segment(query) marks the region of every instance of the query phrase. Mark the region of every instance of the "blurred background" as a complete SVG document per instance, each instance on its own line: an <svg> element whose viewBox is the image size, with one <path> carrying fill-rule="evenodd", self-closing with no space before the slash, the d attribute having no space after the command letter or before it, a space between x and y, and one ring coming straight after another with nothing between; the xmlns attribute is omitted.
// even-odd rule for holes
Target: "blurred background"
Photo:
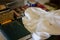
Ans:
<svg viewBox="0 0 60 40"><path fill-rule="evenodd" d="M28 0L0 0L0 10L6 9L5 8L8 8L11 9L11 10L14 9L15 10L15 8L18 8L19 9L21 5L21 7L25 6L26 1L27 2ZM48 9L49 11L57 10L60 9L60 0L35 0L37 1ZM2 31L0 30L0 40L7 40L6 37L2 34ZM1 5L3 6L4 5L4 7L2 8ZM5 7L6 6L6 7ZM19 8L18 7L19 7ZM0 11L1 12L1 11ZM18 12L17 12L18 13Z"/></svg>

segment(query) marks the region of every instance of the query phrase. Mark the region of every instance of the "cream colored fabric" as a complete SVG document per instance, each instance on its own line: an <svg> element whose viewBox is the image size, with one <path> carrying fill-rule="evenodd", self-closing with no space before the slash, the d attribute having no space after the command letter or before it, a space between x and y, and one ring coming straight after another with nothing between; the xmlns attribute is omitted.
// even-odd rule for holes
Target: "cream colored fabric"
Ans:
<svg viewBox="0 0 60 40"><path fill-rule="evenodd" d="M36 15L38 14L34 12L29 8L25 11L25 15L27 16L23 17L23 23L24 23L26 28L31 32L34 32L36 27L36 24L40 17L40 15ZM33 26L33 27L32 28L32 26Z"/></svg>
<svg viewBox="0 0 60 40"><path fill-rule="evenodd" d="M60 27L60 16L59 15L55 15L55 12L47 12L39 8L29 8L25 11L25 15L26 15L24 18L23 16L23 22L25 26L29 31L33 33L34 32L46 32L52 35L60 35L60 31L59 33ZM30 16L26 16L28 15ZM58 14L59 14L59 13L58 12Z"/></svg>

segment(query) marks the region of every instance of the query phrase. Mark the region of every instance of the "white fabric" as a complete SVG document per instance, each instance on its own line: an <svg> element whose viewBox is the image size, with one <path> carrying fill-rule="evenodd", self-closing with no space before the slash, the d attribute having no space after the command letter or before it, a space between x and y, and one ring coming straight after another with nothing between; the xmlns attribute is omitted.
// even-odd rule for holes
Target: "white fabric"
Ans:
<svg viewBox="0 0 60 40"><path fill-rule="evenodd" d="M31 10L29 11L30 8L26 10L25 13L25 15L27 16L23 17L23 23L24 23L26 28L31 32L35 31L37 21L38 21L40 17L41 16L36 14L38 13L36 13ZM34 13L31 13L32 12ZM28 15L29 15L29 16L28 17ZM32 27L33 26L35 27Z"/></svg>
<svg viewBox="0 0 60 40"><path fill-rule="evenodd" d="M56 12L47 12L39 8L33 7L33 8L29 8L25 11L25 17L23 17L23 22L25 26L32 33L33 33L32 35L34 35L34 32L36 35L35 36L32 36L33 39L34 37L37 36L37 37L40 37L40 38L38 38L38 40L43 39L43 38L45 39L44 37L48 38L50 35L49 34L51 34L51 35L60 35L59 29L60 30L60 15L57 14L60 14L60 13L55 13L58 12L57 10ZM48 36L43 36L43 34L48 35ZM41 35L38 35L38 34L41 34ZM43 37L41 38L42 35ZM45 34L46 32L47 34ZM37 34L37 33L39 33ZM40 32L40 33L39 32ZM42 33L42 34L41 33ZM34 40L35 40L35 39Z"/></svg>
<svg viewBox="0 0 60 40"><path fill-rule="evenodd" d="M43 40L49 38L50 36L48 33L44 32L35 32L37 33L33 33L32 36L32 40Z"/></svg>

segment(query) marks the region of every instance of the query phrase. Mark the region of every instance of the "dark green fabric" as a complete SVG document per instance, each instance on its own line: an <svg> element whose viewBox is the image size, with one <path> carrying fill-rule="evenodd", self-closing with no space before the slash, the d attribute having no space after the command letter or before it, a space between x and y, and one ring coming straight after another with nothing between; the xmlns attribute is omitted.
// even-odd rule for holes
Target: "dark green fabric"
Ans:
<svg viewBox="0 0 60 40"><path fill-rule="evenodd" d="M8 24L2 25L2 29L7 36L10 40L16 40L21 38L31 33L25 28L23 24L18 22L19 21L14 21Z"/></svg>

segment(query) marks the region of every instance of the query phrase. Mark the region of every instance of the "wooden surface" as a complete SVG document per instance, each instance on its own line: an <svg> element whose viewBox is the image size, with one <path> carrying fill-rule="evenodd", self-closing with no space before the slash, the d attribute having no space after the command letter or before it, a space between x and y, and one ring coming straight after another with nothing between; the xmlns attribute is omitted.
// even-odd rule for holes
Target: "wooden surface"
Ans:
<svg viewBox="0 0 60 40"><path fill-rule="evenodd" d="M0 10L2 10L6 8L5 5L0 5Z"/></svg>
<svg viewBox="0 0 60 40"><path fill-rule="evenodd" d="M8 12L0 14L0 23L3 23L4 22L12 19L13 21L13 12L11 11L9 12Z"/></svg>

